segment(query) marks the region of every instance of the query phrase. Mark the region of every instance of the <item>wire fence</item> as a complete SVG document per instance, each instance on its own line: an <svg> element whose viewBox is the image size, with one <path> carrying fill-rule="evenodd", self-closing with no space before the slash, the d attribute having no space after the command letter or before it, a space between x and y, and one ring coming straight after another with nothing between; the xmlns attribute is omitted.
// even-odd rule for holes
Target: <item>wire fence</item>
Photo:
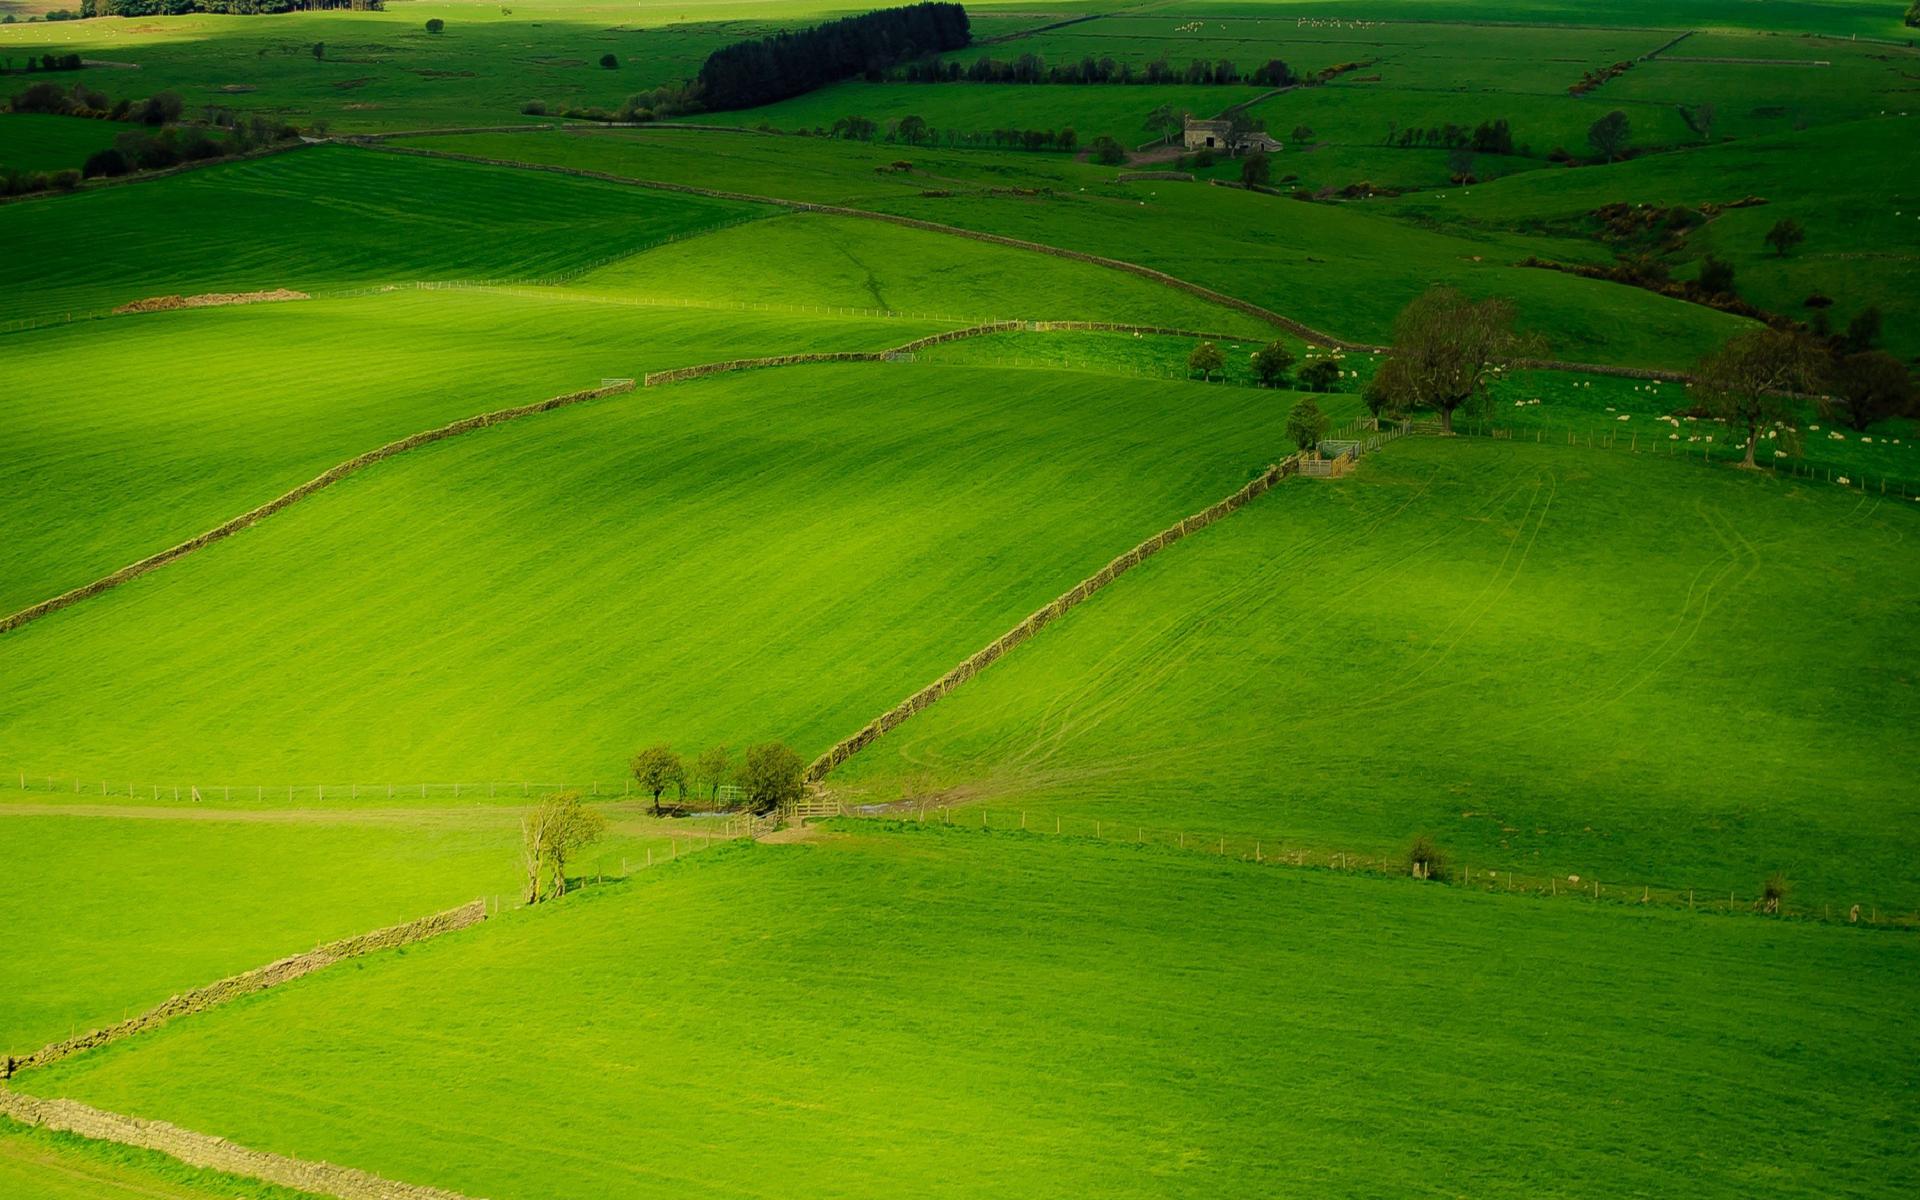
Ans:
<svg viewBox="0 0 1920 1200"><path fill-rule="evenodd" d="M853 819L880 820L1081 839L1217 857L1246 863L1400 878L1413 876L1406 856L1334 849L1258 835L1169 829L1076 814L979 806L924 805L906 809L890 806L840 806L839 815ZM1554 901L1598 903L1718 914L1759 915L1886 928L1920 929L1920 911L1896 908L1869 901L1842 905L1795 903L1782 898L1770 906L1765 894L1601 879L1589 872L1545 873L1539 870L1517 870L1501 864L1462 862L1436 873L1431 881L1460 889L1531 897Z"/></svg>

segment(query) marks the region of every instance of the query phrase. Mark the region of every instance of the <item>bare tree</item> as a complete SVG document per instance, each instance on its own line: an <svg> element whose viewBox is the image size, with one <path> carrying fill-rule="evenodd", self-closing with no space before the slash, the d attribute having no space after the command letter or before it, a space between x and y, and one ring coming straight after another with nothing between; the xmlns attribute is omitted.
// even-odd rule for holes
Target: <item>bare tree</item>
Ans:
<svg viewBox="0 0 1920 1200"><path fill-rule="evenodd" d="M1822 355L1814 344L1798 333L1762 327L1736 336L1701 361L1696 369L1695 394L1708 411L1742 434L1746 443L1742 467L1754 470L1757 441L1768 426L1784 422L1792 415L1791 393L1812 388L1822 375Z"/></svg>
<svg viewBox="0 0 1920 1200"><path fill-rule="evenodd" d="M527 875L526 902L530 904L564 895L566 889L566 864L575 852L599 840L606 830L605 818L600 812L585 805L577 793L565 792L550 796L522 817L522 856ZM550 881L543 897L542 879Z"/></svg>
<svg viewBox="0 0 1920 1200"><path fill-rule="evenodd" d="M1409 304L1395 321L1392 347L1370 387L1386 410L1401 411L1424 407L1439 412L1443 433L1453 432L1453 411L1470 401L1484 396L1494 374L1517 355L1540 352L1539 340L1514 331L1515 309L1509 301L1496 298L1474 301L1452 287L1435 286Z"/></svg>
<svg viewBox="0 0 1920 1200"><path fill-rule="evenodd" d="M652 798L652 811L657 816L660 812L660 797L669 786L685 786L686 771L682 760L669 746L662 744L644 749L633 760L631 766L633 777Z"/></svg>

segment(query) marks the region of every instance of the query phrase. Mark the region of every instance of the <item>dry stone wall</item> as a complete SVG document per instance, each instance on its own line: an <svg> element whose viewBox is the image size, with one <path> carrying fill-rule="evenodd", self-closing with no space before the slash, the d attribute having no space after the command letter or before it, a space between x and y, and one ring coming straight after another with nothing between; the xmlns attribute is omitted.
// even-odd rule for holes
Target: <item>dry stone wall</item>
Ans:
<svg viewBox="0 0 1920 1200"><path fill-rule="evenodd" d="M345 959L425 940L479 923L486 918L486 901L479 900L421 919L328 943L308 952L291 956L173 997L150 1010L109 1027L91 1031L48 1046L25 1057L0 1059L0 1080L160 1026L177 1017L203 1011L236 998L289 982Z"/></svg>
<svg viewBox="0 0 1920 1200"><path fill-rule="evenodd" d="M285 508L373 464L427 444L522 417L633 390L633 383L622 384L570 393L531 404L472 416L392 442L335 466L298 487L189 540L138 561L108 575L0 619L1 635L39 618L109 590L159 568L201 548L239 533Z"/></svg>
<svg viewBox="0 0 1920 1200"><path fill-rule="evenodd" d="M159 1152L198 1168L220 1171L338 1200L469 1200L461 1194L437 1188L394 1181L364 1171L250 1149L218 1137L181 1128L164 1121L148 1120L97 1109L69 1099L40 1099L0 1088L0 1114L23 1124Z"/></svg>
<svg viewBox="0 0 1920 1200"><path fill-rule="evenodd" d="M1164 530L1122 554L962 662L933 683L917 691L860 730L829 749L809 766L805 778L815 783L873 741L940 699L1125 573L1168 546L1234 512L1298 470L1298 458L1291 457L1262 474L1226 498Z"/></svg>

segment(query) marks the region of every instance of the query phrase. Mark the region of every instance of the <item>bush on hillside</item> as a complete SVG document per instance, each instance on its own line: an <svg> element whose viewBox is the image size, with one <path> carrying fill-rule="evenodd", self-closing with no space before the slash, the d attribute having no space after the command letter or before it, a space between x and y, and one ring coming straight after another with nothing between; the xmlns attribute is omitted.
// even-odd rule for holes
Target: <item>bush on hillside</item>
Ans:
<svg viewBox="0 0 1920 1200"><path fill-rule="evenodd" d="M767 813L798 800L804 789L805 764L794 750L782 743L766 743L750 747L746 752L738 777L738 784L746 794L748 806L756 813Z"/></svg>
<svg viewBox="0 0 1920 1200"><path fill-rule="evenodd" d="M548 110L545 102L541 100L529 100L522 105L520 110L523 115L540 116L546 115Z"/></svg>
<svg viewBox="0 0 1920 1200"><path fill-rule="evenodd" d="M1323 393L1337 390L1337 382L1340 376L1340 369L1336 361L1328 358L1320 358L1309 364L1299 372L1299 381L1304 390Z"/></svg>
<svg viewBox="0 0 1920 1200"><path fill-rule="evenodd" d="M433 18L425 21L425 29L427 33L435 35L442 33L445 27L445 21L439 18Z"/></svg>
<svg viewBox="0 0 1920 1200"><path fill-rule="evenodd" d="M1415 838L1407 853L1407 862L1412 876L1421 879L1444 879L1446 875L1447 860L1445 854L1429 836L1422 834Z"/></svg>
<svg viewBox="0 0 1920 1200"><path fill-rule="evenodd" d="M602 56L599 61L599 65L605 69L618 69L620 64L617 56L611 53L607 53Z"/></svg>

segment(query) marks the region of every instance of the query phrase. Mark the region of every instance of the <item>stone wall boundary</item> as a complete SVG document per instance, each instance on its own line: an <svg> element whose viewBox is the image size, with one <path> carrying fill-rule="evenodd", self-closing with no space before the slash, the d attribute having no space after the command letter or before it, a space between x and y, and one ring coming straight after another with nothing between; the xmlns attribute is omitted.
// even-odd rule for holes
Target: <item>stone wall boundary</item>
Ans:
<svg viewBox="0 0 1920 1200"><path fill-rule="evenodd" d="M102 1110L68 1099L41 1099L0 1088L0 1114L26 1125L158 1152L194 1167L250 1178L303 1192L345 1200L469 1200L461 1194L433 1187L395 1181L361 1170L249 1149L222 1138L182 1128L163 1121L145 1119Z"/></svg>
<svg viewBox="0 0 1920 1200"><path fill-rule="evenodd" d="M538 402L466 417L443 426L409 435L333 466L304 484L190 539L142 559L102 577L0 619L0 634L5 634L46 615L105 592L155 570L215 542L231 537L284 509L380 461L441 440L527 416L633 390L633 383L620 384L564 394Z"/></svg>
<svg viewBox="0 0 1920 1200"><path fill-rule="evenodd" d="M236 998L281 985L347 959L426 940L480 923L487 918L487 901L478 898L462 906L405 923L343 938L174 996L151 1009L113 1025L96 1029L49 1045L20 1059L8 1056L0 1060L0 1079L7 1079L27 1069L41 1067L167 1024L175 1018L211 1009Z"/></svg>
<svg viewBox="0 0 1920 1200"><path fill-rule="evenodd" d="M1235 512L1299 470L1297 455L1265 469L1261 474L1235 492L1136 545L1034 612L989 644L973 653L938 679L914 693L818 757L807 769L806 781L816 783L870 743L928 707L1139 564L1183 538Z"/></svg>

